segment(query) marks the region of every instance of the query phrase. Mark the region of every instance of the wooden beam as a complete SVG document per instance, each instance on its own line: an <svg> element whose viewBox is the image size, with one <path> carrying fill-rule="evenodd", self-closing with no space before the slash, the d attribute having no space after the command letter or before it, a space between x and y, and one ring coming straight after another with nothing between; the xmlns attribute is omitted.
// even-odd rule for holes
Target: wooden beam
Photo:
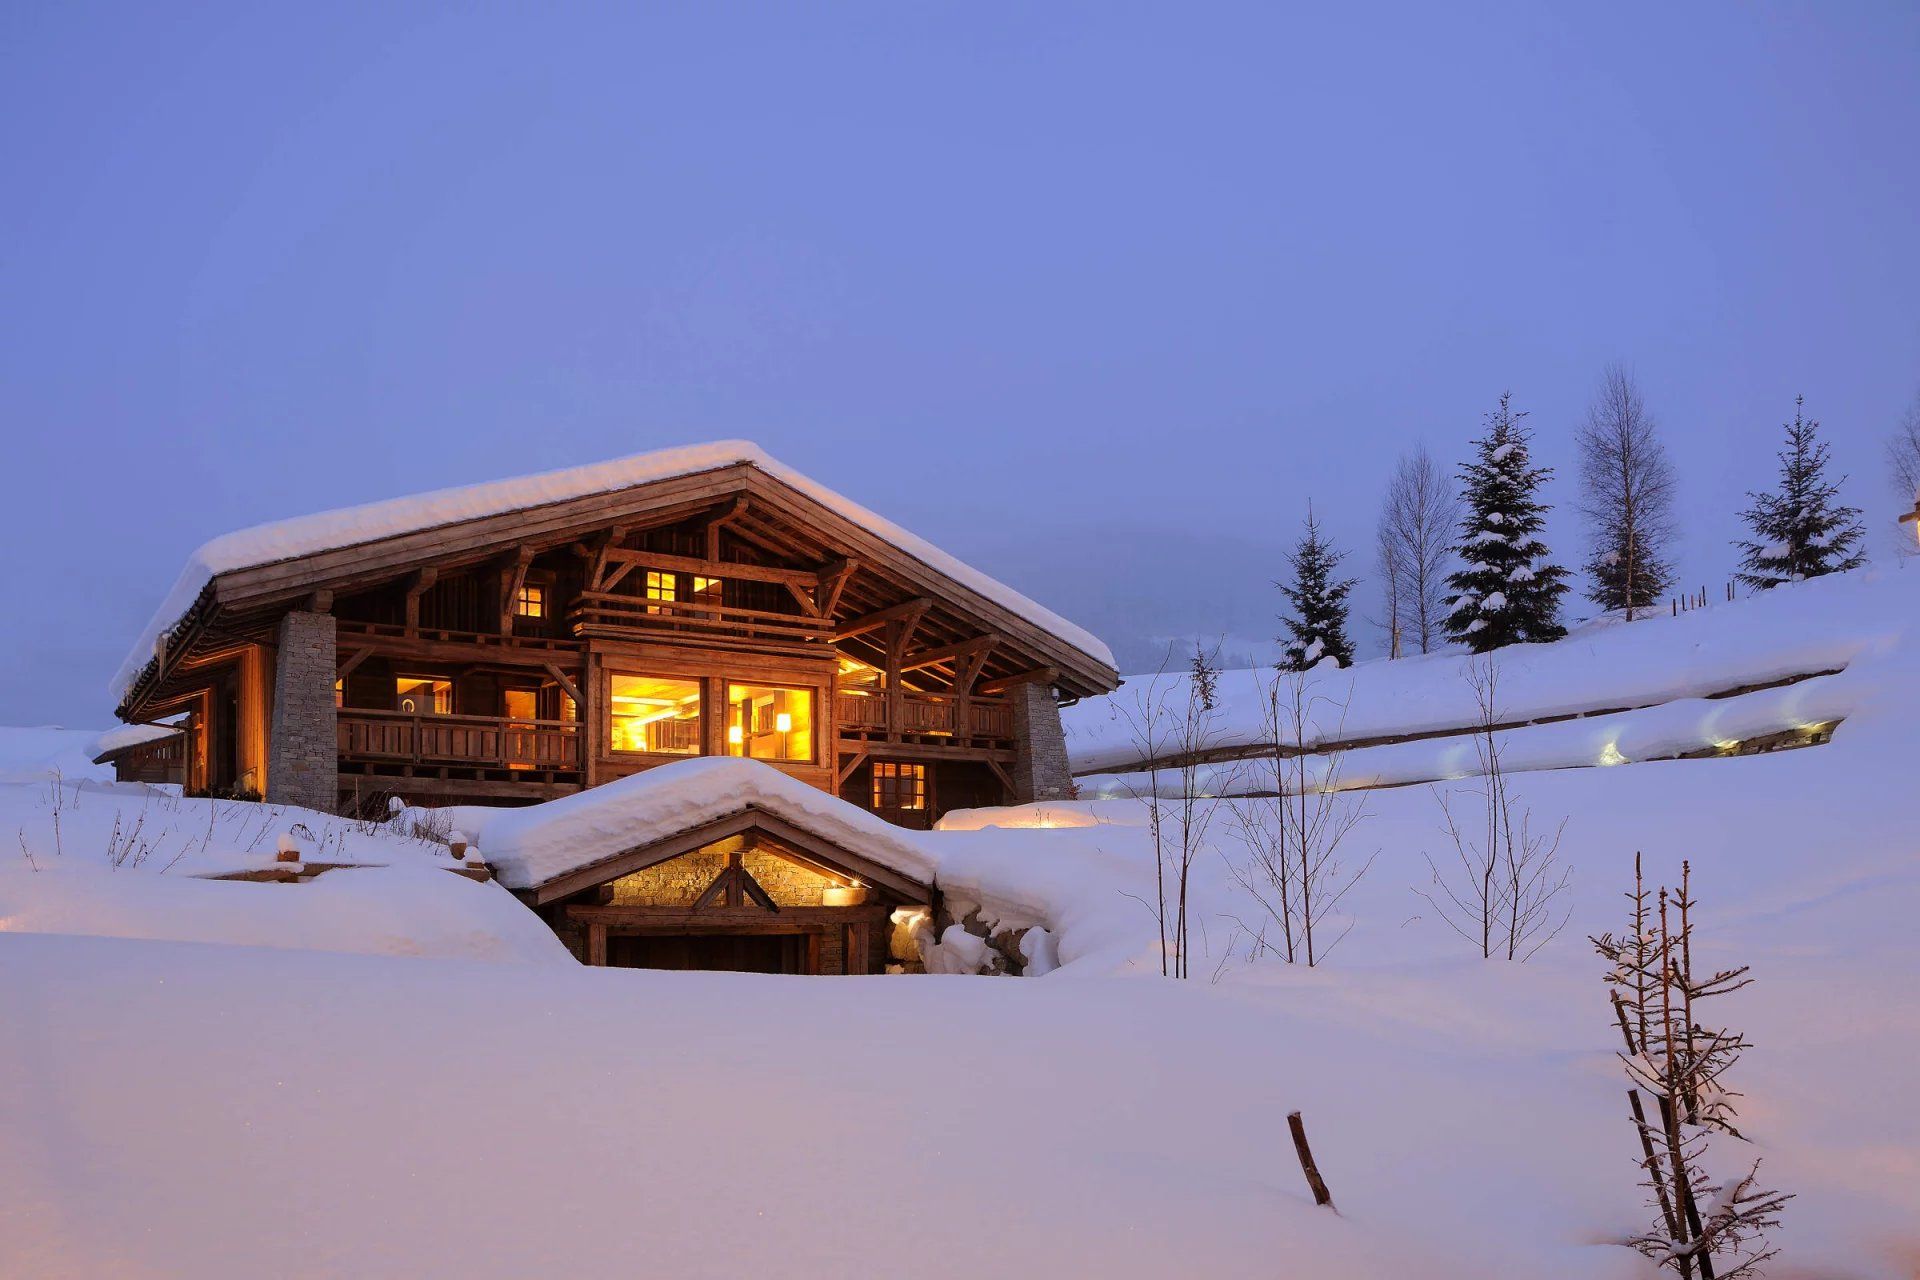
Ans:
<svg viewBox="0 0 1920 1280"><path fill-rule="evenodd" d="M813 617L822 617L820 606L815 594L818 588L804 588L792 582L785 584L790 593L806 614Z"/></svg>
<svg viewBox="0 0 1920 1280"><path fill-rule="evenodd" d="M859 750L848 756L843 764L837 765L835 773L835 788L836 794L851 776L868 758L869 752L865 750Z"/></svg>
<svg viewBox="0 0 1920 1280"><path fill-rule="evenodd" d="M720 558L720 534L724 528L747 509L747 499L743 496L738 496L722 510L718 510L706 521L703 533L707 559L718 562Z"/></svg>
<svg viewBox="0 0 1920 1280"><path fill-rule="evenodd" d="M439 571L436 567L428 566L423 568L414 576L405 593L404 614L404 624L408 630L417 630L419 623L419 606L421 597L436 583Z"/></svg>
<svg viewBox="0 0 1920 1280"><path fill-rule="evenodd" d="M793 585L810 588L817 584L817 575L810 571L770 566L763 566L675 555L662 552L638 551L619 548L607 550L606 557L610 562L658 570L682 572L704 576Z"/></svg>
<svg viewBox="0 0 1920 1280"><path fill-rule="evenodd" d="M512 560L503 568L499 623L498 632L503 635L511 634L514 603L520 588L524 585L529 567L535 555L534 547L522 544L516 551Z"/></svg>
<svg viewBox="0 0 1920 1280"><path fill-rule="evenodd" d="M1050 667L1037 668L988 681L978 685L974 692L983 695L990 695L1004 692L1022 684L1031 683L1043 683L1052 684L1058 677L1057 669Z"/></svg>
<svg viewBox="0 0 1920 1280"><path fill-rule="evenodd" d="M623 542L629 531L626 525L615 525L608 529L602 538L597 541L592 550L592 561L588 577L589 588L596 590L606 589L604 585L609 553Z"/></svg>
<svg viewBox="0 0 1920 1280"><path fill-rule="evenodd" d="M307 601L307 611L319 614L326 614L332 611L334 599L334 592L327 588L321 588L312 592Z"/></svg>
<svg viewBox="0 0 1920 1280"><path fill-rule="evenodd" d="M550 662L543 664L543 668L574 703L577 716L584 720L587 714L586 706L579 689L562 671L556 664Z"/></svg>
<svg viewBox="0 0 1920 1280"><path fill-rule="evenodd" d="M336 680L344 680L363 662L374 652L369 648L361 648L344 655L342 661L336 666Z"/></svg>
<svg viewBox="0 0 1920 1280"><path fill-rule="evenodd" d="M845 588L859 566L858 559L844 558L821 566L817 572L821 575L823 591L818 610L819 616L831 618L836 611Z"/></svg>
<svg viewBox="0 0 1920 1280"><path fill-rule="evenodd" d="M911 616L917 620L932 604L931 598L918 597L864 615L836 628L833 637L835 643L879 629L894 621Z"/></svg>
<svg viewBox="0 0 1920 1280"><path fill-rule="evenodd" d="M991 650L1001 642L1001 637L995 633L981 636L909 655L902 659L899 670L904 673L922 669L946 661L978 655Z"/></svg>

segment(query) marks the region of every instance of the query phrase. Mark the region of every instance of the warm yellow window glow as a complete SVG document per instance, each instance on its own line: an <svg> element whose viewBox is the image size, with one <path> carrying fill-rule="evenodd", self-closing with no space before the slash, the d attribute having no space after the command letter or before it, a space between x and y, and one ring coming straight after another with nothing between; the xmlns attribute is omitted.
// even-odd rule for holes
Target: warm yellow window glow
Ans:
<svg viewBox="0 0 1920 1280"><path fill-rule="evenodd" d="M876 762L873 766L873 798L872 805L873 809L922 810L926 807L926 782L925 765L893 762Z"/></svg>
<svg viewBox="0 0 1920 1280"><path fill-rule="evenodd" d="M804 689L728 684L728 753L759 759L810 762L815 758L813 735L813 691Z"/></svg>
<svg viewBox="0 0 1920 1280"><path fill-rule="evenodd" d="M428 677L397 677L396 682L396 708L403 713L426 715L446 715L452 713L452 686L450 680Z"/></svg>
<svg viewBox="0 0 1920 1280"><path fill-rule="evenodd" d="M514 604L514 612L516 616L538 619L546 617L546 587L536 584L523 584L516 592Z"/></svg>
<svg viewBox="0 0 1920 1280"><path fill-rule="evenodd" d="M677 578L675 574L652 571L647 571L645 575L645 598L650 601L673 602L677 600ZM656 605L649 605L646 612L654 614L671 611L663 610Z"/></svg>
<svg viewBox="0 0 1920 1280"><path fill-rule="evenodd" d="M609 676L611 742L615 751L686 755L699 755L701 698L699 681L619 674Z"/></svg>
<svg viewBox="0 0 1920 1280"><path fill-rule="evenodd" d="M503 691L503 699L504 713L508 719L529 721L537 719L537 693L532 690L510 690Z"/></svg>
<svg viewBox="0 0 1920 1280"><path fill-rule="evenodd" d="M723 591L723 579L706 577L696 575L692 579L693 600L700 603L718 605L722 603Z"/></svg>
<svg viewBox="0 0 1920 1280"><path fill-rule="evenodd" d="M334 683L334 701L336 708L344 708L344 679L336 679Z"/></svg>

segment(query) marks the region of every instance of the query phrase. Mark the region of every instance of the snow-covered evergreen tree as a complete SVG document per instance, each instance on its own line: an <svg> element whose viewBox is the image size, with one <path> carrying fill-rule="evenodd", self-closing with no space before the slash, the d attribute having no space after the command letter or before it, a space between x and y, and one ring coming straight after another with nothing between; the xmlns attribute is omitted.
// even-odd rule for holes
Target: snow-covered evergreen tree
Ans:
<svg viewBox="0 0 1920 1280"><path fill-rule="evenodd" d="M1753 532L1753 538L1736 543L1742 552L1741 582L1754 589L1768 589L1784 583L1849 570L1866 562L1860 546L1864 536L1858 509L1838 504L1839 486L1826 480L1829 446L1817 439L1818 421L1803 418L1803 397L1796 397L1796 419L1785 425L1786 444L1778 455L1782 474L1778 492L1748 494L1750 505L1741 514Z"/></svg>
<svg viewBox="0 0 1920 1280"><path fill-rule="evenodd" d="M1553 471L1530 464L1529 434L1521 424L1526 414L1511 409L1510 393L1502 393L1498 409L1487 417L1487 433L1476 442L1477 459L1460 467L1465 510L1456 552L1462 566L1448 578L1448 636L1480 653L1516 642L1551 641L1566 634L1558 619L1559 601L1566 590L1567 570L1548 561L1549 549L1539 538L1548 508L1538 500L1538 490Z"/></svg>
<svg viewBox="0 0 1920 1280"><path fill-rule="evenodd" d="M1335 578L1334 571L1344 558L1321 534L1310 506L1302 539L1287 557L1292 578L1277 584L1291 606L1292 614L1281 619L1289 634L1283 641L1283 655L1277 666L1279 670L1305 671L1332 657L1338 667L1351 665L1354 654L1347 632L1348 607L1347 597L1356 580Z"/></svg>

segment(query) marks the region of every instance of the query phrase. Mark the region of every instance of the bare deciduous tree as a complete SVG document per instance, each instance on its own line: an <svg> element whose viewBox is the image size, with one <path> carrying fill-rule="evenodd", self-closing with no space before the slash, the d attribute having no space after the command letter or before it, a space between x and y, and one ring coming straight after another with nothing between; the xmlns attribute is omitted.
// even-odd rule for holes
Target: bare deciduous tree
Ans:
<svg viewBox="0 0 1920 1280"><path fill-rule="evenodd" d="M1143 778L1145 785L1127 784L1134 798L1146 807L1150 842L1154 856L1154 898L1151 905L1158 923L1163 976L1189 977L1191 872L1205 844L1216 803L1205 787L1210 771L1199 759L1213 744L1218 716L1216 651L1197 645L1185 671L1171 672L1172 647L1151 679L1137 684L1131 706L1115 703L1141 754L1142 767L1131 776ZM1172 796L1163 795L1162 779L1168 780Z"/></svg>
<svg viewBox="0 0 1920 1280"><path fill-rule="evenodd" d="M1920 392L1917 392L1886 446L1890 485L1905 511L1911 508L1907 505L1920 501ZM1908 556L1920 554L1920 539L1915 539L1913 529L1904 523L1897 527L1896 547L1899 554Z"/></svg>
<svg viewBox="0 0 1920 1280"><path fill-rule="evenodd" d="M1587 568L1594 581L1587 594L1606 611L1624 610L1628 620L1655 604L1671 584L1674 575L1666 553L1672 537L1675 478L1652 417L1629 371L1616 363L1607 367L1585 422L1577 433L1583 490L1580 508L1591 525L1592 551Z"/></svg>
<svg viewBox="0 0 1920 1280"><path fill-rule="evenodd" d="M1424 654L1443 640L1447 568L1453 531L1459 520L1457 498L1450 484L1423 445L1399 458L1384 500L1376 535L1376 562L1383 586L1386 615L1378 624L1388 633L1390 656L1399 657L1415 643Z"/></svg>
<svg viewBox="0 0 1920 1280"><path fill-rule="evenodd" d="M1250 763L1259 771L1232 802L1233 832L1246 852L1242 861L1227 860L1231 874L1260 905L1270 919L1253 933L1255 956L1269 950L1312 967L1326 958L1352 925L1328 936L1340 903L1373 863L1372 854L1356 867L1343 861L1342 843L1365 816L1365 800L1341 791L1341 750L1309 752L1318 741L1339 741L1347 704L1317 694L1318 677L1310 672L1280 672L1260 684L1265 757ZM1281 935L1277 944L1268 939L1268 930L1277 925ZM1322 733L1328 718L1335 722Z"/></svg>
<svg viewBox="0 0 1920 1280"><path fill-rule="evenodd" d="M1430 887L1415 890L1454 931L1476 947L1484 958L1528 959L1565 926L1571 910L1559 902L1572 874L1556 857L1567 820L1563 819L1548 833L1534 829L1532 812L1513 793L1502 761L1498 727L1503 722L1498 700L1499 669L1493 657L1474 660L1465 675L1476 702L1475 748L1480 782L1467 791L1478 800L1479 814L1470 831L1447 792L1435 788L1445 830L1454 848L1454 859L1444 870L1429 854Z"/></svg>

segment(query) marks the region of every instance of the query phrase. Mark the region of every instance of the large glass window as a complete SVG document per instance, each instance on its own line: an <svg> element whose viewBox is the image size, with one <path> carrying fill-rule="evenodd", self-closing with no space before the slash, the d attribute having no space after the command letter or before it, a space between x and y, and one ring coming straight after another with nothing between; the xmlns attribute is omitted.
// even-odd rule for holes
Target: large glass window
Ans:
<svg viewBox="0 0 1920 1280"><path fill-rule="evenodd" d="M727 754L758 759L810 762L814 759L813 690L736 684L728 684Z"/></svg>
<svg viewBox="0 0 1920 1280"><path fill-rule="evenodd" d="M700 751L701 694L699 681L618 674L610 675L610 722L612 746L615 751L687 755L697 755Z"/></svg>
<svg viewBox="0 0 1920 1280"><path fill-rule="evenodd" d="M452 712L452 686L450 680L428 677L403 677L396 678L396 709L404 713L417 714L446 715Z"/></svg>

